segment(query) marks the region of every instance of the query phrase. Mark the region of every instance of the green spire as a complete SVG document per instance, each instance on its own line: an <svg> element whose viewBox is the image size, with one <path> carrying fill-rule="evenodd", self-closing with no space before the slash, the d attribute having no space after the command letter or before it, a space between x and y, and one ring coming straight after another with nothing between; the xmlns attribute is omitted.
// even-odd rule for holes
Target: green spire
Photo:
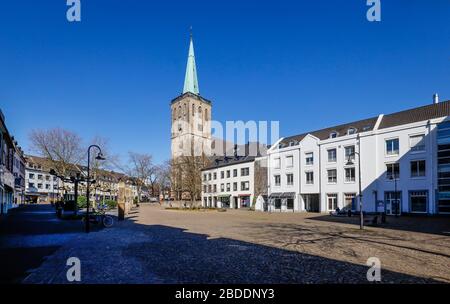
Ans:
<svg viewBox="0 0 450 304"><path fill-rule="evenodd" d="M192 36L192 32L191 31L190 39L190 43L189 52L186 71L184 86L183 93L190 92L199 95L199 90L197 74L196 67L194 49Z"/></svg>

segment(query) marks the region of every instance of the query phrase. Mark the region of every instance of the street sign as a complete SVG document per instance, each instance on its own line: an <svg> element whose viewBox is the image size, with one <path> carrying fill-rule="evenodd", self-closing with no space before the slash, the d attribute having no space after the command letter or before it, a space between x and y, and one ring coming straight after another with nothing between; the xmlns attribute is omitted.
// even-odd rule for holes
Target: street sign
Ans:
<svg viewBox="0 0 450 304"><path fill-rule="evenodd" d="M385 202L381 200L378 200L377 203L377 212L379 212L384 213L385 211Z"/></svg>

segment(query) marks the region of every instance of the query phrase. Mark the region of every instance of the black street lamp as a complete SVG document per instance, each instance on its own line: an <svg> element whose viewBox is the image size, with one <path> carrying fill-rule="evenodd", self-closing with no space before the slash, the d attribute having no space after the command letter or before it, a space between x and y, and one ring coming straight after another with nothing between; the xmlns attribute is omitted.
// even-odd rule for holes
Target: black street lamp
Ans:
<svg viewBox="0 0 450 304"><path fill-rule="evenodd" d="M90 182L91 184L90 175L90 152L91 148L95 148L99 150L99 151L95 159L98 160L105 160L100 147L97 145L90 145L88 149L88 157L87 176L87 201L86 220L86 233L90 233L90 219L89 215L90 199Z"/></svg>
<svg viewBox="0 0 450 304"><path fill-rule="evenodd" d="M358 177L359 183L359 199L360 219L360 229L363 230L364 228L364 222L363 205L362 201L363 193L362 195L361 167L360 146L360 138L358 134L358 139L359 143L358 145L359 149L359 153L355 151L348 156L348 160L346 165L350 166L354 164L353 159L355 155L358 155L358 163L359 179Z"/></svg>

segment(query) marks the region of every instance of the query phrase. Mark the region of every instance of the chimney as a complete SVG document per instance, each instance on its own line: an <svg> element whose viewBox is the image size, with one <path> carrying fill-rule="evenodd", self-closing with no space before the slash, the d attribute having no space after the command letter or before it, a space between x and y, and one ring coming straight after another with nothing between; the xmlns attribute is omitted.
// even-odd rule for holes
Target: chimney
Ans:
<svg viewBox="0 0 450 304"><path fill-rule="evenodd" d="M436 92L433 96L433 104L438 104L439 102L439 97L437 93Z"/></svg>

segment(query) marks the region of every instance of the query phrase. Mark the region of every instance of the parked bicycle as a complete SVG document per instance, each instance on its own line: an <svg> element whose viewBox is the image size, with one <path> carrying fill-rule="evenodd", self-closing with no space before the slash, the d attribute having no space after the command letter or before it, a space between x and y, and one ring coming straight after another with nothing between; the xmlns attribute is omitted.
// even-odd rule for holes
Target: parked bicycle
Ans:
<svg viewBox="0 0 450 304"><path fill-rule="evenodd" d="M108 212L108 207L105 205L101 205L97 207L99 208L93 208L89 216L90 223L94 224L101 225L106 228L111 228L114 224L114 218L110 215L106 214L107 210ZM86 214L82 219L83 225L85 225L86 218Z"/></svg>

